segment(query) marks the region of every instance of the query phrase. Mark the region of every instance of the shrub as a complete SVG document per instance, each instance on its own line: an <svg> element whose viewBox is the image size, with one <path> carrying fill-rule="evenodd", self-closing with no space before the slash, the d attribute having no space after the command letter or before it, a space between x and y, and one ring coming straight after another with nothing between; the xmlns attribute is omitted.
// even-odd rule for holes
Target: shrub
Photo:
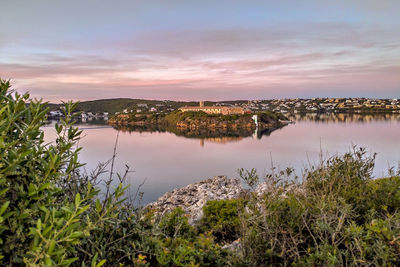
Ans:
<svg viewBox="0 0 400 267"><path fill-rule="evenodd" d="M349 253L346 261L350 262L354 265L383 266L398 266L400 263L400 216L399 212L394 214L389 214L382 218L378 218L372 214L368 220L362 225L357 225L353 222L345 229L346 239L346 248Z"/></svg>
<svg viewBox="0 0 400 267"><path fill-rule="evenodd" d="M157 252L157 262L151 266L157 265L164 266L227 266L229 263L229 256L227 252L220 247L214 244L213 238L207 235L200 234L193 239L181 238L183 237L161 239L159 249Z"/></svg>
<svg viewBox="0 0 400 267"><path fill-rule="evenodd" d="M369 194L368 184L372 179L372 172L374 167L375 155L367 157L365 149L362 148L358 149L354 148L353 152L346 153L340 157L334 157L327 159L322 165L308 171L305 177L304 187L308 194L315 195L315 198L332 199L341 199L346 203L351 205L357 215L362 216L365 214L368 209L368 204L369 198L365 196Z"/></svg>
<svg viewBox="0 0 400 267"><path fill-rule="evenodd" d="M39 101L29 99L29 94L20 95L10 90L11 85L8 81L0 80L0 227L0 256L2 265L59 266L66 266L76 263L79 259L79 265L86 263L99 266L105 263L105 258L109 256L118 263L122 253L124 258L129 251L121 252L119 245L127 245L127 237L132 237L134 233L139 233L131 210L124 203L125 188L121 184L113 190L108 182L107 192L100 200L99 189L94 187L98 174L103 172L105 166L101 167L90 177L79 174L79 169L82 165L78 160L80 148L76 147L81 132L77 128L72 126L71 113L76 104L66 103L64 108L65 118L55 126L57 134L56 141L48 146L44 142L44 134L40 127L46 122L47 107ZM122 226L128 226L129 232Z"/></svg>
<svg viewBox="0 0 400 267"><path fill-rule="evenodd" d="M186 217L182 208L176 208L171 212L162 217L159 226L161 230L165 236L173 238L176 237L181 236L189 238L189 237L193 237L194 233L194 229L193 228L188 222L188 218Z"/></svg>
<svg viewBox="0 0 400 267"><path fill-rule="evenodd" d="M239 216L243 211L246 202L242 199L233 199L229 200L209 200L203 208L203 216L201 220L201 231L210 231L215 236L217 243L222 241L227 242L232 241L239 238L240 226L240 220Z"/></svg>
<svg viewBox="0 0 400 267"><path fill-rule="evenodd" d="M228 259L228 254L214 243L213 237L207 234L201 233L197 235L196 234L195 228L188 223L188 219L181 208L176 208L175 210L163 216L158 226L162 234L162 236L158 238L157 263L162 266L226 266Z"/></svg>
<svg viewBox="0 0 400 267"><path fill-rule="evenodd" d="M24 263L43 265L68 265L77 259L73 256L76 251L74 245L83 237L89 235L88 221L84 215L88 211L90 199L98 193L91 185L71 196L63 191L65 184L75 175L75 171L80 165L77 159L78 150L72 149L80 133L78 129L57 124L57 144L45 146L43 132L39 129L44 123L47 110L39 101L31 101L28 106L29 94L21 95L9 91L10 85L8 81L0 80L0 155L0 172L1 238L1 247L0 252L3 264L11 265ZM67 103L65 112L67 116L74 105Z"/></svg>
<svg viewBox="0 0 400 267"><path fill-rule="evenodd" d="M368 183L369 195L369 202L370 208L379 211L383 210L391 214L399 211L400 207L400 177L394 177L396 176L392 177L384 178L372 180Z"/></svg>
<svg viewBox="0 0 400 267"><path fill-rule="evenodd" d="M269 176L271 188L261 196L252 193L252 198L246 208L243 223L241 235L243 257L241 263L246 265L257 266L269 264L276 265L336 266L355 265L394 266L400 264L400 236L399 232L400 218L398 196L400 179L396 177L374 180L371 175L374 162L374 155L368 158L364 149L354 149L354 151L347 153L342 156L333 157L305 172L303 184L287 180L277 180L273 175Z"/></svg>

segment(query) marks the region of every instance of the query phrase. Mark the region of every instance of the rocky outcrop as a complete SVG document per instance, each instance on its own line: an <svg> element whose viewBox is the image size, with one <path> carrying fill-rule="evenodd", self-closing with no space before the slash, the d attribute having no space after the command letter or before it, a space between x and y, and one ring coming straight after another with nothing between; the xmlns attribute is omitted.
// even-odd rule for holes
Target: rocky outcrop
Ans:
<svg viewBox="0 0 400 267"><path fill-rule="evenodd" d="M230 179L225 176L216 176L212 178L180 188L178 188L166 193L156 201L147 205L147 208L153 209L156 215L161 217L163 215L179 207L182 208L185 213L188 217L191 224L193 224L200 220L203 215L203 206L210 200L225 200L243 197L250 191L243 188L239 179ZM281 190L277 190L272 183L266 181L259 184L255 189L256 196L261 197L265 194L271 192L275 192L284 196L289 192L294 192L301 193L302 191L300 186L296 184L291 185L286 187Z"/></svg>
<svg viewBox="0 0 400 267"><path fill-rule="evenodd" d="M146 208L154 210L156 217L160 218L165 214L170 212L178 207L182 208L187 217L188 215L189 223L193 225L200 221L203 215L203 206L210 200L223 200L234 199L248 196L249 190L243 188L239 179L230 179L225 176L216 176L213 178L209 179L180 188L175 189L172 191L165 194L156 201L152 203L148 204ZM295 184L276 190L277 189L271 181L265 181L257 185L254 191L254 196L261 202L256 203L261 211L264 207L262 204L264 195L273 192L285 197L288 192L302 192L300 185ZM230 243L224 244L222 248L232 251L235 253L241 253L242 244L240 238Z"/></svg>
<svg viewBox="0 0 400 267"><path fill-rule="evenodd" d="M190 223L194 223L201 219L203 212L202 207L210 200L222 200L238 198L247 192L242 187L239 179L229 179L225 176L216 176L216 177L202 181L198 183L191 184L185 187L176 189L167 193L154 202L149 204L147 207L155 210L157 215L162 215L169 212L178 207L181 207L188 216Z"/></svg>

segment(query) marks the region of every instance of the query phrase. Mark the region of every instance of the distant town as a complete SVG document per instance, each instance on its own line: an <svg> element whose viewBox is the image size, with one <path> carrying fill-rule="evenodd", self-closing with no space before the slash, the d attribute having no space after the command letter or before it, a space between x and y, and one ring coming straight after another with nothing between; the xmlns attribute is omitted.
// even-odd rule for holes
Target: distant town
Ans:
<svg viewBox="0 0 400 267"><path fill-rule="evenodd" d="M199 111L199 107L203 111L225 114L232 112L247 113L264 111L268 110L285 114L318 113L400 113L400 100L395 98L391 99L348 98L320 98L304 99L295 98L291 99L253 100L222 101L218 102L204 101L199 106L199 102L192 102L151 100L131 99L112 99L88 101L78 103L77 112L84 119L108 119L109 116L124 113L168 113L179 109L183 111L194 110ZM61 105L57 104L49 104L50 108L49 117L63 117Z"/></svg>

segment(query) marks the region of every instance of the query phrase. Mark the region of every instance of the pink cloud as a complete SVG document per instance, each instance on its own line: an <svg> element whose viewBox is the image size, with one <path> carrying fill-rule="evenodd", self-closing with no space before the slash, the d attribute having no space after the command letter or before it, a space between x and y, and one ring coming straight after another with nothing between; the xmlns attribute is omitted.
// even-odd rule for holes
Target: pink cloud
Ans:
<svg viewBox="0 0 400 267"><path fill-rule="evenodd" d="M254 98L267 98L284 96L353 95L373 94L377 96L394 95L396 89L400 91L400 40L398 36L378 29L366 30L353 28L343 24L329 24L323 25L309 24L301 31L290 29L235 29L171 32L152 32L125 40L114 40L93 46L93 52L83 49L79 53L74 50L67 54L58 50L51 53L33 53L25 56L19 55L10 55L0 63L0 75L5 78L12 78L20 90L30 90L32 95L54 101L68 98L72 95L79 99L87 99L119 97L173 99L196 99L200 98L219 99Z"/></svg>

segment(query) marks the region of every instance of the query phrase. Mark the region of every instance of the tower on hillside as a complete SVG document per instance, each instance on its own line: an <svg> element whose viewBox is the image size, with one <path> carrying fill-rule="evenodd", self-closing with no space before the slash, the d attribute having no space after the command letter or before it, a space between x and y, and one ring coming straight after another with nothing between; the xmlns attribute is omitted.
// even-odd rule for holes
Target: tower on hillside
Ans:
<svg viewBox="0 0 400 267"><path fill-rule="evenodd" d="M199 104L200 107L204 107L204 101L200 101Z"/></svg>

